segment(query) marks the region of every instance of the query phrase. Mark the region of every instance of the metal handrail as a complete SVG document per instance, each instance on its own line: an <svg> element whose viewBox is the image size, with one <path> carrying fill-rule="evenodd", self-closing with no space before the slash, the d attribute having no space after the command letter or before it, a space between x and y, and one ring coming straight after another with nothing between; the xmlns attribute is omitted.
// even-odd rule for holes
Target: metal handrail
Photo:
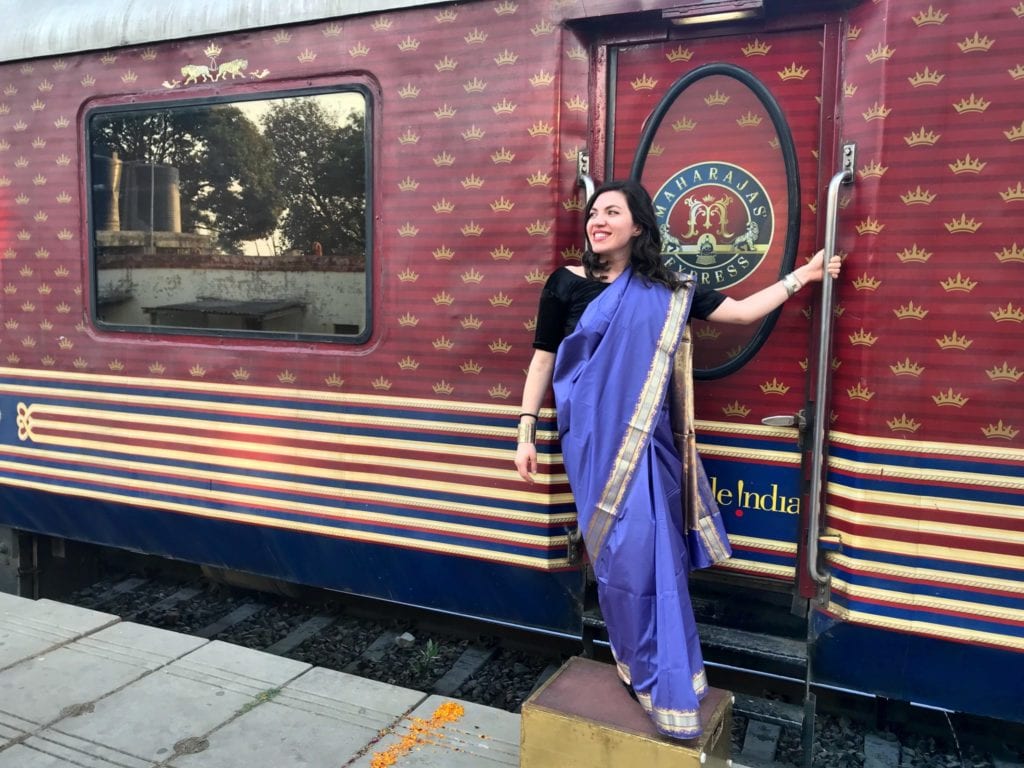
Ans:
<svg viewBox="0 0 1024 768"><path fill-rule="evenodd" d="M826 409L831 369L830 359L832 339L834 281L827 268L829 261L835 253L839 189L841 185L852 182L854 174L849 167L833 175L828 186L822 288L819 323L820 327L817 366L817 374L814 393L815 397L811 421L813 428L812 440L808 524L807 569L811 578L817 585L826 585L829 580L829 573L819 570L819 539L823 502L822 493L825 435L828 419Z"/></svg>

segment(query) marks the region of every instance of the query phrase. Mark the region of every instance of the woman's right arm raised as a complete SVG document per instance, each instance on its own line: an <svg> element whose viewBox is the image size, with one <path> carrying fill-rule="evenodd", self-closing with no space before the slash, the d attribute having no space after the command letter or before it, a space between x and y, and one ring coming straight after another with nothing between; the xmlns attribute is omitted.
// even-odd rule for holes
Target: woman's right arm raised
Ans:
<svg viewBox="0 0 1024 768"><path fill-rule="evenodd" d="M531 440L522 440L524 431L529 432L531 425L535 429L538 413L551 384L555 358L555 354L544 350L536 349L529 365L522 398L519 435L515 459L516 468L522 478L528 482L533 482L532 474L537 472L537 455L535 442Z"/></svg>

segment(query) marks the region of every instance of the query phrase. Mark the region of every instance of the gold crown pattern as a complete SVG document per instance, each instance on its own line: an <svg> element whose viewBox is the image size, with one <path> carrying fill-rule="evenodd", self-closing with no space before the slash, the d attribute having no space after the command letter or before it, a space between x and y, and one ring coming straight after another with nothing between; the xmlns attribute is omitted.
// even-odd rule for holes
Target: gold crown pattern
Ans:
<svg viewBox="0 0 1024 768"><path fill-rule="evenodd" d="M488 389L489 396L496 399L507 400L511 395L511 389L500 383Z"/></svg>
<svg viewBox="0 0 1024 768"><path fill-rule="evenodd" d="M997 381L1007 381L1016 383L1024 376L1024 372L1020 371L1016 367L1010 368L1008 362L1004 361L1002 366L997 366L986 371L986 374L990 380Z"/></svg>
<svg viewBox="0 0 1024 768"><path fill-rule="evenodd" d="M742 47L741 50L745 57L760 56L765 56L770 52L772 45L755 38L752 42Z"/></svg>
<svg viewBox="0 0 1024 768"><path fill-rule="evenodd" d="M912 17L914 24L919 27L930 25L939 25L943 24L950 14L941 10L936 10L929 4L927 11L922 11Z"/></svg>
<svg viewBox="0 0 1024 768"><path fill-rule="evenodd" d="M906 304L899 307L893 311L897 318L904 320L908 319L917 320L922 320L926 318L929 312L926 308L916 305L912 300Z"/></svg>
<svg viewBox="0 0 1024 768"><path fill-rule="evenodd" d="M914 88L925 86L938 86L944 78L945 75L937 71L932 71L927 66L921 71L916 73L912 76L908 77L908 80Z"/></svg>
<svg viewBox="0 0 1024 768"><path fill-rule="evenodd" d="M1022 182L1018 181L1015 187L1009 187L1005 192L1000 192L1000 195L1004 202L1011 202L1024 200L1024 186L1022 186Z"/></svg>
<svg viewBox="0 0 1024 768"><path fill-rule="evenodd" d="M451 395L454 391L454 386L450 383L443 379L433 384L432 389L435 394L444 395Z"/></svg>
<svg viewBox="0 0 1024 768"><path fill-rule="evenodd" d="M916 362L912 362L908 356L902 362L898 362L890 366L890 370L897 376L909 376L917 378L924 372L925 368Z"/></svg>
<svg viewBox="0 0 1024 768"><path fill-rule="evenodd" d="M883 104L876 102L861 115L865 121L884 120L891 113L892 109L887 107Z"/></svg>
<svg viewBox="0 0 1024 768"><path fill-rule="evenodd" d="M658 81L652 77L651 77L646 74L644 74L631 81L631 86L634 91L653 90L656 86Z"/></svg>
<svg viewBox="0 0 1024 768"><path fill-rule="evenodd" d="M811 69L798 65L795 61L788 66L777 73L780 79L784 81L795 80L803 80L811 70Z"/></svg>
<svg viewBox="0 0 1024 768"><path fill-rule="evenodd" d="M847 389L847 396L852 400L870 401L874 397L875 393L867 388L862 382L858 382L856 385Z"/></svg>
<svg viewBox="0 0 1024 768"><path fill-rule="evenodd" d="M995 439L1012 440L1019 434L1019 430L1010 425L1004 425L1001 418L996 425L990 424L982 428L982 432L986 438Z"/></svg>
<svg viewBox="0 0 1024 768"><path fill-rule="evenodd" d="M945 391L932 396L932 400L940 407L953 406L951 407L961 408L971 399L956 391L955 393L951 387Z"/></svg>
<svg viewBox="0 0 1024 768"><path fill-rule="evenodd" d="M734 400L733 402L722 407L722 411L724 415L733 417L744 418L749 415L751 409L741 404L738 400Z"/></svg>
<svg viewBox="0 0 1024 768"><path fill-rule="evenodd" d="M919 184L914 191L909 190L900 196L901 199L905 205L930 205L938 195L927 190L922 190Z"/></svg>
<svg viewBox="0 0 1024 768"><path fill-rule="evenodd" d="M888 166L883 166L876 160L872 160L872 161L858 170L858 174L862 179L871 178L881 178L888 170Z"/></svg>
<svg viewBox="0 0 1024 768"><path fill-rule="evenodd" d="M960 114L969 113L983 113L990 105L992 102L982 97L977 97L973 92L967 97L965 97L953 104L954 109Z"/></svg>
<svg viewBox="0 0 1024 768"><path fill-rule="evenodd" d="M916 420L909 417L905 413L898 417L894 417L886 422L891 431L895 432L914 433L920 429L921 424Z"/></svg>
<svg viewBox="0 0 1024 768"><path fill-rule="evenodd" d="M879 234L886 226L870 216L869 217L855 226L858 235L873 234Z"/></svg>
<svg viewBox="0 0 1024 768"><path fill-rule="evenodd" d="M944 225L950 233L974 233L982 226L981 222L976 221L973 217L968 220L965 214L961 214L960 219L954 219Z"/></svg>
<svg viewBox="0 0 1024 768"><path fill-rule="evenodd" d="M936 340L936 342L941 349L946 350L950 349L964 351L968 349L973 344L973 340L961 335L955 330L951 334L947 334Z"/></svg>
<svg viewBox="0 0 1024 768"><path fill-rule="evenodd" d="M880 280L872 276L869 276L866 272L852 281L854 286L859 291L876 291L882 284Z"/></svg>
<svg viewBox="0 0 1024 768"><path fill-rule="evenodd" d="M755 127L761 124L763 120L761 116L749 111L736 120L737 124L742 127Z"/></svg>
<svg viewBox="0 0 1024 768"><path fill-rule="evenodd" d="M724 106L730 101L730 97L717 89L712 93L707 95L704 99L705 104L709 106Z"/></svg>
<svg viewBox="0 0 1024 768"><path fill-rule="evenodd" d="M990 39L987 35L983 37L976 31L972 37L965 38L964 40L957 43L962 53L986 52L995 44L995 39Z"/></svg>
<svg viewBox="0 0 1024 768"><path fill-rule="evenodd" d="M859 329L848 337L851 344L855 346L862 346L871 347L877 342L878 337L862 328Z"/></svg>
<svg viewBox="0 0 1024 768"><path fill-rule="evenodd" d="M997 322L1001 323L1003 322L1024 323L1024 308L1016 307L1011 302L1004 306L990 312L991 317Z"/></svg>
<svg viewBox="0 0 1024 768"><path fill-rule="evenodd" d="M542 69L530 78L531 85L535 88L550 86L554 82L555 78L554 74L546 71Z"/></svg>
<svg viewBox="0 0 1024 768"><path fill-rule="evenodd" d="M686 62L690 60L693 56L693 51L680 45L667 53L666 56L667 60L673 63Z"/></svg>
<svg viewBox="0 0 1024 768"><path fill-rule="evenodd" d="M778 380L777 377L773 377L771 381L761 383L759 387L764 394L769 395L784 395L790 390L790 386Z"/></svg>
<svg viewBox="0 0 1024 768"><path fill-rule="evenodd" d="M1016 242L1009 247L1005 247L999 251L995 252L997 259L1001 262L1007 262L1024 261L1024 248L1019 248Z"/></svg>
<svg viewBox="0 0 1024 768"><path fill-rule="evenodd" d="M869 63L876 63L880 61L886 61L894 55L895 50L886 45L880 43L865 55L865 57Z"/></svg>
<svg viewBox="0 0 1024 768"><path fill-rule="evenodd" d="M947 293L951 291L958 291L964 293L971 293L979 283L966 277L957 271L955 278L950 277L940 282L943 291Z"/></svg>

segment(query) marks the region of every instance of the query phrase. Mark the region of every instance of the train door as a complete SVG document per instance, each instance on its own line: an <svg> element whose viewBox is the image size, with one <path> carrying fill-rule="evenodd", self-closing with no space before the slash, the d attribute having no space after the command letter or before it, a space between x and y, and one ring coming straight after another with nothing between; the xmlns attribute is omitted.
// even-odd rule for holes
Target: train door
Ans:
<svg viewBox="0 0 1024 768"><path fill-rule="evenodd" d="M653 196L667 261L729 295L744 296L772 283L809 257L826 239L824 191L842 158L835 133L840 25L836 19L819 19L788 28L696 28L667 24L669 35L652 42L609 42L601 51L606 110L598 127L606 142L593 163L598 178L638 177ZM803 291L758 325L742 327L693 321L699 447L730 534L734 557L710 573L695 576L694 602L707 658L805 678L806 599L816 593L807 568L808 489L814 458L806 417L815 409L821 287ZM741 642L726 639L716 651L716 638L749 632ZM733 657L742 645L744 658Z"/></svg>

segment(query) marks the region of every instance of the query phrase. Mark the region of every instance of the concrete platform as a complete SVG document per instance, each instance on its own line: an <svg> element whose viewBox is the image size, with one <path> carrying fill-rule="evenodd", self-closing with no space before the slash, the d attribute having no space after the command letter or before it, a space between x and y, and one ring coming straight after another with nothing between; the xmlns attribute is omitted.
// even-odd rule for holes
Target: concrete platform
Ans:
<svg viewBox="0 0 1024 768"><path fill-rule="evenodd" d="M397 755L406 767L518 766L519 715L392 686L225 643L119 621L117 617L44 600L33 601L0 593L0 768L271 768L368 767L379 754Z"/></svg>
<svg viewBox="0 0 1024 768"><path fill-rule="evenodd" d="M328 768L371 768L374 762L411 768L479 768L520 765L520 716L506 711L384 684L233 645L121 621L115 616L46 600L33 601L0 593L0 768Z"/></svg>

